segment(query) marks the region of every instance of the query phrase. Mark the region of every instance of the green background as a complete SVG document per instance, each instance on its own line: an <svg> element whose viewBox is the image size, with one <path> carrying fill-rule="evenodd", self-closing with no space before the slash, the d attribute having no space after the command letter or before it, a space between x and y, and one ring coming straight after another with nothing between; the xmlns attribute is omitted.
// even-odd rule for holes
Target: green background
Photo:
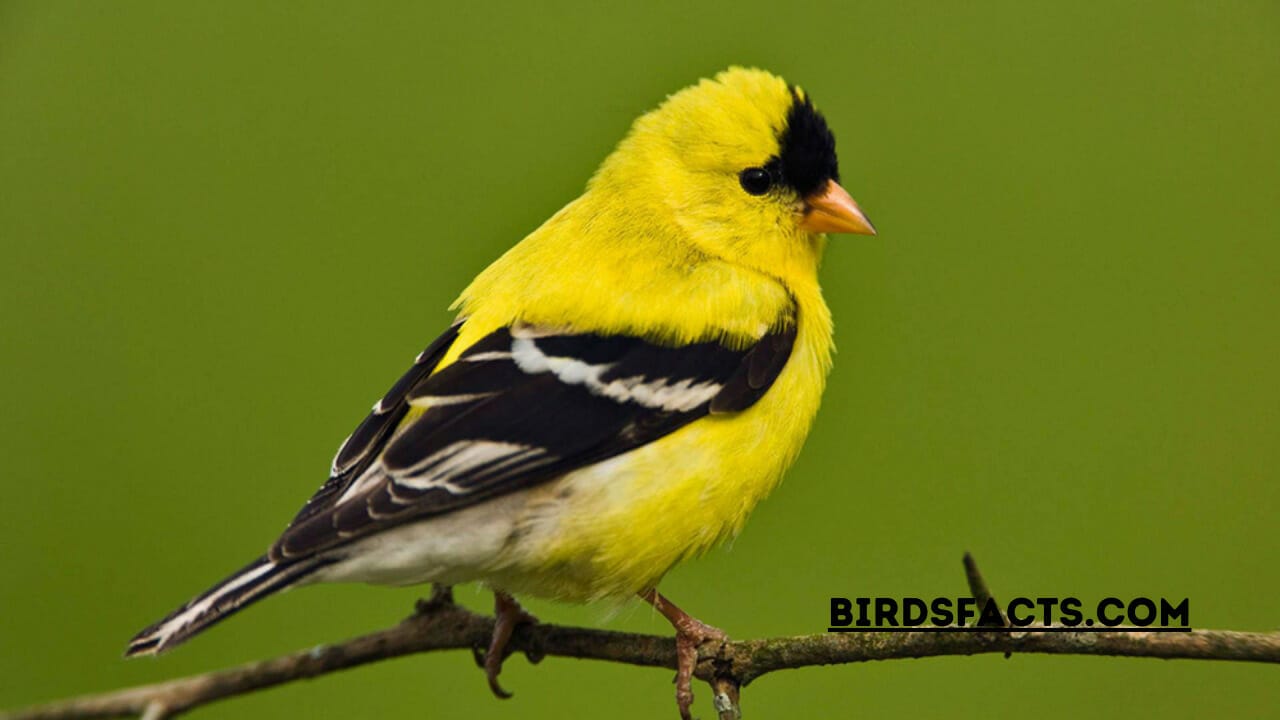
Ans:
<svg viewBox="0 0 1280 720"><path fill-rule="evenodd" d="M573 196L635 117L670 93L732 63L766 66L811 91L838 134L845 184L879 225L879 238L836 238L822 273L841 349L822 411L802 459L733 545L674 571L662 588L692 612L742 638L821 631L829 595L963 595L960 553L973 550L998 595L1189 596L1194 626L1261 630L1279 626L1280 354L1280 6L1273 2L793 4L742 0L718 6L686 2L628 7L531 3L463 8L404 3L0 3L0 452L5 470L0 508L0 707L211 669L381 628L406 615L418 590L326 585L267 601L161 660L122 661L128 636L262 550L323 477L335 447L450 315L444 309L472 275ZM1280 703L1277 668L1244 664L1031 656L981 656L811 669L766 677L745 691L747 717L1192 717L1272 714ZM464 652L392 661L215 705L195 717L674 717L670 672L556 658L534 667L517 655L502 676L516 699L497 702ZM543 620L668 634L664 620L637 604L620 611L530 602ZM487 609L488 595L462 587L460 600ZM706 686L697 686L699 715L711 715Z"/></svg>

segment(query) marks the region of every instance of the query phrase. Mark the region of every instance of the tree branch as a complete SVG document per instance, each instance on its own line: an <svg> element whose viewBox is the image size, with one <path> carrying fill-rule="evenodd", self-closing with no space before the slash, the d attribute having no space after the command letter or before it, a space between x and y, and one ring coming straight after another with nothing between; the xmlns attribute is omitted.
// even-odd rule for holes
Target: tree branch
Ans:
<svg viewBox="0 0 1280 720"><path fill-rule="evenodd" d="M991 653L1062 654L1244 661L1280 663L1280 632L1266 633L1202 630L1185 633L1129 632L1035 632L1033 628L993 628L989 631L958 633L918 632L853 632L729 642L701 648L696 676L712 685L714 706L722 720L739 718L738 698L740 689L765 674L786 669L877 660ZM148 720L162 720L217 700L391 658L430 651L485 648L495 621L456 605L447 591L437 591L429 601L420 602L417 612L394 627L339 643L223 670L164 682L67 700L1 714L0 720L54 720L138 716ZM510 650L525 653L533 663L548 655L674 669L677 661L673 638L542 624L518 627L509 644ZM972 558L966 555L966 572L974 598L991 598Z"/></svg>

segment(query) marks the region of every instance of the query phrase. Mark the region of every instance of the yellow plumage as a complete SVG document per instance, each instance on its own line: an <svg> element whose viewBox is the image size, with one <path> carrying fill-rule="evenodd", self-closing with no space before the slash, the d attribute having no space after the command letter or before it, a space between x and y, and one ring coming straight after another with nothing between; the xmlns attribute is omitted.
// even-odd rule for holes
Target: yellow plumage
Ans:
<svg viewBox="0 0 1280 720"><path fill-rule="evenodd" d="M641 119L592 180L586 192L481 273L455 304L468 321L442 366L492 330L520 322L611 334L634 334L676 344L712 339L740 345L756 340L795 304L799 332L794 352L778 380L761 401L741 414L705 417L657 441L600 465L583 469L540 489L524 524L533 527L482 571L490 584L507 591L577 601L632 594L653 586L672 566L737 532L756 503L771 491L799 451L817 411L831 361L833 324L816 279L825 239L779 220L777 209L718 179L779 153L778 126L794 99L784 81L762 71L732 70L671 97L662 107ZM568 500L556 500L566 487L575 489ZM733 141L707 144L706 137Z"/></svg>
<svg viewBox="0 0 1280 720"><path fill-rule="evenodd" d="M831 361L833 325L816 278L828 232L875 233L857 205L839 185L834 138L804 92L763 71L735 68L678 93L639 120L589 183L587 190L481 273L457 300L458 322L423 352L340 448L328 479L266 554L133 638L129 655L161 653L261 597L306 583L355 581L390 584L483 582L495 590L497 622L484 666L495 694L504 648L515 624L529 620L510 593L575 601L640 596L664 613L677 629L677 697L682 716L689 718L690 680L697 643L724 636L686 615L656 592L657 583L677 563L740 531L752 508L775 487L800 450L818 408Z"/></svg>

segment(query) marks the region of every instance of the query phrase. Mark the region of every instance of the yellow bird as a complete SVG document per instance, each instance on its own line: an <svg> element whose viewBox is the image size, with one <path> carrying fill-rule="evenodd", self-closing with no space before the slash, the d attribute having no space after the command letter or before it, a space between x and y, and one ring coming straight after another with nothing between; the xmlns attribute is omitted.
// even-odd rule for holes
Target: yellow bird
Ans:
<svg viewBox="0 0 1280 720"><path fill-rule="evenodd" d="M281 590L311 583L353 581L396 585L479 581L495 591L497 622L484 667L495 694L505 645L517 623L533 621L511 596L521 594L578 602L640 595L673 623L678 649L677 700L682 717L689 718L691 675L699 644L725 635L692 618L657 592L657 584L673 566L738 532L754 506L773 489L799 452L818 408L832 358L832 320L816 277L828 233L875 233L870 222L840 184L833 134L804 91L765 71L734 68L679 92L638 120L579 196L481 273L456 300L457 321L425 349L340 447L328 479L265 554L132 639L127 655L154 654L172 647L256 600Z"/></svg>

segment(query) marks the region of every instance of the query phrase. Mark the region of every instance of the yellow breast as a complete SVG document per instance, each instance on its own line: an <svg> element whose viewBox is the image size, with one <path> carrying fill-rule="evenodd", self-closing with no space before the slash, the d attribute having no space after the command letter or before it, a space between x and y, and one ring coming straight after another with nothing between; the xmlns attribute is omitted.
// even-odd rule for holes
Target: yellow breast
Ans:
<svg viewBox="0 0 1280 720"><path fill-rule="evenodd" d="M574 473L541 489L527 507L516 539L490 569L490 583L514 591L573 601L626 596L655 585L677 562L705 551L739 531L753 507L775 487L800 450L819 404L828 368L830 329L824 305L800 309L800 330L791 359L774 385L758 403L736 416L707 416L652 444Z"/></svg>
<svg viewBox="0 0 1280 720"><path fill-rule="evenodd" d="M674 345L713 339L738 347L750 345L795 308L798 334L788 365L762 399L742 413L704 417L651 444L572 473L532 491L509 544L480 573L489 584L511 591L574 601L626 595L654 585L676 562L705 550L740 530L750 510L776 485L801 448L819 404L831 357L831 317L815 279L822 238L788 249L771 274L714 258L683 242L680 228L628 225L623 216L581 211L579 204L592 201L590 193L564 209L480 275L457 303L468 320L442 367L454 361L465 348L496 329L519 322L604 334L633 334ZM543 274L548 267L558 268L553 281Z"/></svg>

